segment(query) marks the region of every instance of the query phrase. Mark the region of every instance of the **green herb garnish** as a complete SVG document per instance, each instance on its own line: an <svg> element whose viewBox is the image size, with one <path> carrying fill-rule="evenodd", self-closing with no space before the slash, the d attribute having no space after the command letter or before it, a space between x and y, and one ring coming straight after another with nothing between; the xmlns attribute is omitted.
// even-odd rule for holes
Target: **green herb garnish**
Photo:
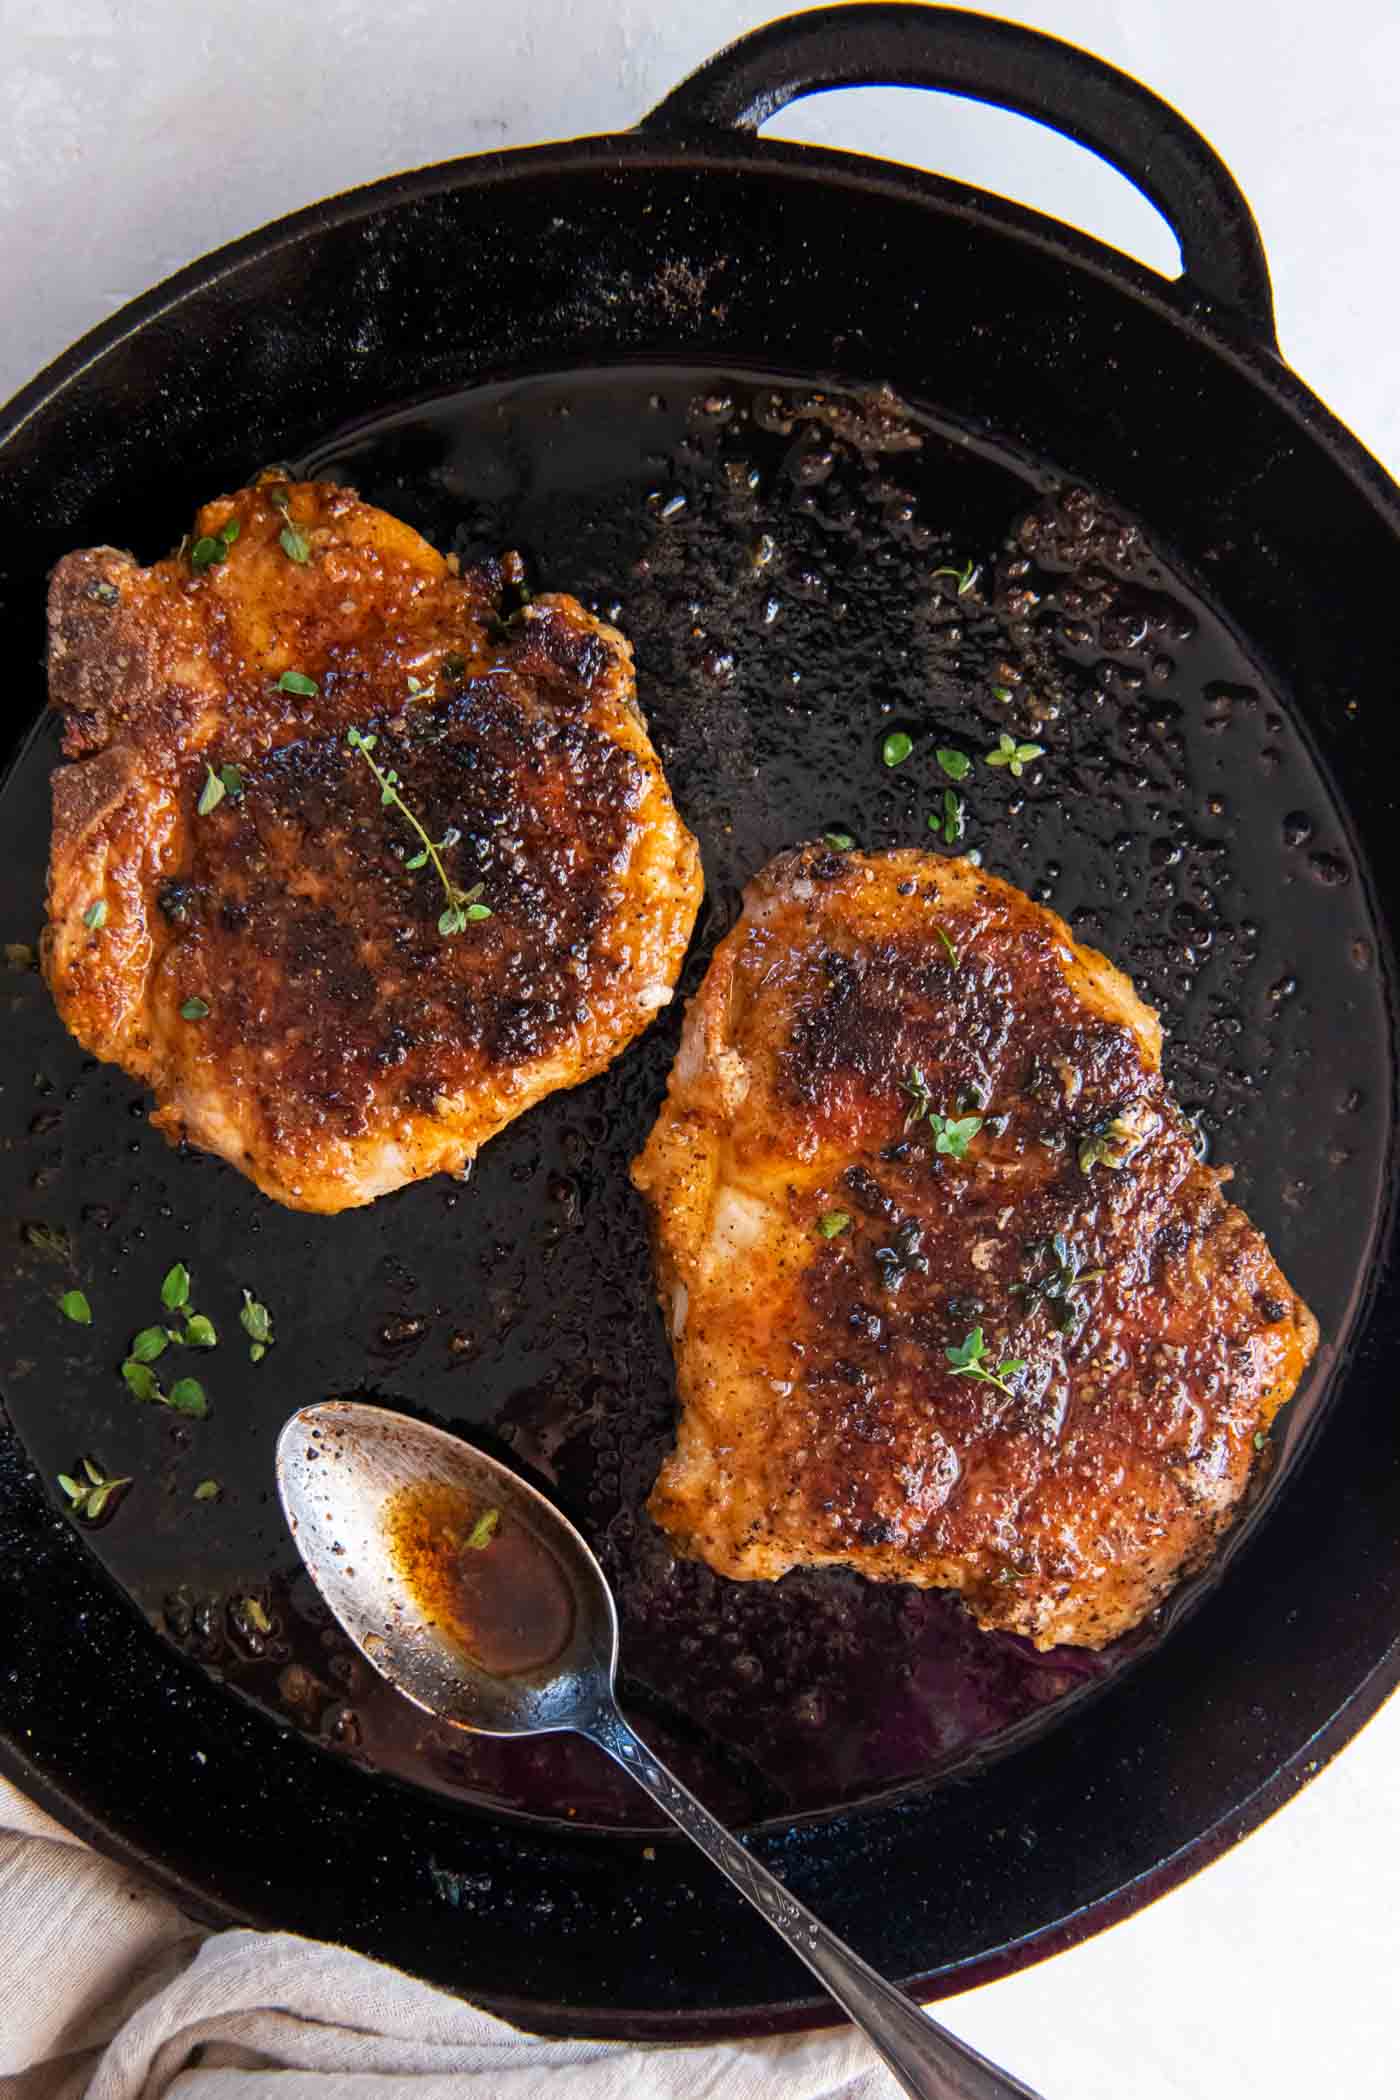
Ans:
<svg viewBox="0 0 1400 2100"><path fill-rule="evenodd" d="M236 1611L246 1630L250 1629L261 1635L269 1635L273 1629L270 1617L259 1599L250 1596L238 1600Z"/></svg>
<svg viewBox="0 0 1400 2100"><path fill-rule="evenodd" d="M935 569L932 573L933 578L946 576L955 579L957 584L957 596L961 597L970 591L980 571L972 559L969 559L964 568L960 569L950 566L945 566Z"/></svg>
<svg viewBox="0 0 1400 2100"><path fill-rule="evenodd" d="M900 1082L900 1088L911 1100L913 1105L906 1117L904 1127L907 1132L919 1121L932 1112L933 1102L922 1069L916 1065L911 1065L906 1079Z"/></svg>
<svg viewBox="0 0 1400 2100"><path fill-rule="evenodd" d="M225 783L206 760L206 779L196 804L197 813L202 816L211 813L223 800L227 791Z"/></svg>
<svg viewBox="0 0 1400 2100"><path fill-rule="evenodd" d="M950 1118L931 1112L926 1119L935 1134L935 1152L959 1159L965 1158L971 1141L982 1127L983 1117L971 1115L960 1118Z"/></svg>
<svg viewBox="0 0 1400 2100"><path fill-rule="evenodd" d="M213 1478L206 1478L196 1485L192 1498L199 1502L206 1502L219 1498L222 1491L220 1482Z"/></svg>
<svg viewBox="0 0 1400 2100"><path fill-rule="evenodd" d="M93 1522L100 1518L112 1497L132 1482L132 1476L107 1477L92 1458L84 1457L81 1462L82 1479L61 1473L57 1476L57 1482L68 1501L70 1515Z"/></svg>
<svg viewBox="0 0 1400 2100"><path fill-rule="evenodd" d="M217 1344L217 1334L211 1321L202 1314L195 1313L188 1316L182 1339L187 1347L214 1348Z"/></svg>
<svg viewBox="0 0 1400 2100"><path fill-rule="evenodd" d="M936 924L934 929L946 949L952 968L956 971L960 964L960 954L947 932L941 925Z"/></svg>
<svg viewBox="0 0 1400 2100"><path fill-rule="evenodd" d="M913 740L905 731L895 731L885 737L882 747L882 758L886 767L893 768L905 762L911 754L913 747Z"/></svg>
<svg viewBox="0 0 1400 2100"><path fill-rule="evenodd" d="M823 834L823 842L836 851L849 851L855 848L855 840L850 834L843 832L828 832Z"/></svg>
<svg viewBox="0 0 1400 2100"><path fill-rule="evenodd" d="M290 513L290 490L279 487L268 491L268 499L284 518L284 524L279 536L279 544L291 560L301 566L309 562L311 551L310 541L295 526Z"/></svg>
<svg viewBox="0 0 1400 2100"><path fill-rule="evenodd" d="M194 541L189 550L190 566L197 572L202 572L226 559L231 545L238 539L240 527L237 520L230 518L215 534L203 536Z"/></svg>
<svg viewBox="0 0 1400 2100"><path fill-rule="evenodd" d="M211 1010L209 1004L199 996L191 996L180 1005L179 1012L182 1018L193 1021L202 1019L208 1016Z"/></svg>
<svg viewBox="0 0 1400 2100"><path fill-rule="evenodd" d="M134 1337L128 1352L130 1360L143 1365L153 1362L163 1354L169 1345L171 1338L169 1331L164 1326L151 1326L141 1331Z"/></svg>
<svg viewBox="0 0 1400 2100"><path fill-rule="evenodd" d="M318 682L300 671L286 670L280 676L277 682L279 691L303 697L315 697L319 692Z"/></svg>
<svg viewBox="0 0 1400 2100"><path fill-rule="evenodd" d="M190 1275L184 1264L178 1262L167 1273L162 1282L161 1291L162 1303L167 1311L178 1311L188 1307L190 1294Z"/></svg>
<svg viewBox="0 0 1400 2100"><path fill-rule="evenodd" d="M92 1324L92 1313L89 1301L81 1290L73 1289L62 1294L57 1301L60 1310L68 1319L76 1324L87 1326Z"/></svg>
<svg viewBox="0 0 1400 2100"><path fill-rule="evenodd" d="M1033 743L1019 743L1005 731L999 734L998 749L985 755L985 762L991 767L1008 767L1013 777L1020 778L1025 766L1044 754L1044 747Z"/></svg>
<svg viewBox="0 0 1400 2100"><path fill-rule="evenodd" d="M1027 1313L1043 1302L1055 1307L1056 1323L1063 1333L1071 1333L1083 1317L1083 1307L1075 1302L1076 1295L1104 1276L1103 1268L1088 1270L1080 1267L1081 1256L1069 1243L1065 1235L1057 1232L1040 1251L1051 1259L1048 1271L1040 1276L1010 1285L1011 1294L1025 1296Z"/></svg>
<svg viewBox="0 0 1400 2100"><path fill-rule="evenodd" d="M964 779L971 770L973 762L967 754L955 749L939 747L935 754L938 763L943 772L951 779L958 780Z"/></svg>
<svg viewBox="0 0 1400 2100"><path fill-rule="evenodd" d="M489 1544L501 1521L501 1510L494 1508L486 1510L477 1518L465 1540L466 1548L472 1550L482 1550Z"/></svg>
<svg viewBox="0 0 1400 2100"><path fill-rule="evenodd" d="M106 924L108 913L108 906L105 899L97 899L83 913L83 924L91 930L97 930Z"/></svg>
<svg viewBox="0 0 1400 2100"><path fill-rule="evenodd" d="M1095 1165L1104 1164L1116 1168L1125 1167L1142 1142L1139 1132L1121 1115L1110 1119L1081 1141L1078 1150L1078 1163L1082 1173L1088 1174Z"/></svg>
<svg viewBox="0 0 1400 2100"><path fill-rule="evenodd" d="M1003 703L1009 703L1013 697L1011 688L1003 684L998 684L991 688L994 698Z"/></svg>
<svg viewBox="0 0 1400 2100"><path fill-rule="evenodd" d="M851 1224L850 1214L840 1210L832 1210L821 1215L817 1221L817 1229L826 1239L832 1239L848 1230Z"/></svg>
<svg viewBox="0 0 1400 2100"><path fill-rule="evenodd" d="M909 1078L901 1082L901 1088L914 1104L906 1118L905 1127L907 1132L921 1121L926 1121L935 1136L935 1153L960 1159L965 1158L971 1141L982 1127L983 1118L977 1114L957 1118L949 1117L935 1109L922 1070L916 1066L910 1068Z"/></svg>
<svg viewBox="0 0 1400 2100"><path fill-rule="evenodd" d="M922 1068L911 1066L905 1079L900 1082L900 1088L913 1104L905 1120L906 1133L925 1120L935 1135L935 1153L960 1159L965 1158L969 1144L982 1126L983 1118L975 1114L953 1119L936 1110Z"/></svg>
<svg viewBox="0 0 1400 2100"><path fill-rule="evenodd" d="M202 1385L193 1377L182 1377L173 1384L165 1403L175 1411L202 1420L208 1413L208 1401Z"/></svg>
<svg viewBox="0 0 1400 2100"><path fill-rule="evenodd" d="M971 1331L960 1345L945 1348L945 1355L953 1375L965 1376L994 1385L1009 1397L1015 1397L1014 1390L1005 1380L1026 1368L1026 1360L1011 1358L996 1363L992 1369L987 1368L989 1357L980 1325Z"/></svg>
<svg viewBox="0 0 1400 2100"><path fill-rule="evenodd" d="M378 739L374 734L366 736L353 726L347 733L348 746L364 759L381 790L381 806L396 808L421 841L421 850L404 865L415 870L431 861L446 895L446 906L438 920L438 932L447 937L463 932L468 923L491 918L492 909L479 901L484 885L479 883L467 891L452 883L441 857L442 849L457 842L458 834L452 829L435 843L400 796L397 771L380 767L371 755Z"/></svg>
<svg viewBox="0 0 1400 2100"><path fill-rule="evenodd" d="M38 1253L52 1260L66 1262L72 1259L72 1245L68 1233L62 1227L54 1227L41 1223L25 1223L21 1228L21 1237L24 1243Z"/></svg>
<svg viewBox="0 0 1400 2100"><path fill-rule="evenodd" d="M241 772L235 765L225 764L216 772L206 759L206 779L196 805L198 815L208 815L221 803L226 795L236 800L241 799L244 791L244 782Z"/></svg>
<svg viewBox="0 0 1400 2100"><path fill-rule="evenodd" d="M935 833L941 833L946 844L954 845L962 838L965 828L965 807L963 799L952 788L944 790L941 814L930 814L927 819L928 828Z"/></svg>
<svg viewBox="0 0 1400 2100"><path fill-rule="evenodd" d="M156 1376L147 1364L129 1356L121 1365L121 1374L128 1388L138 1401L149 1403L164 1403L165 1396Z"/></svg>
<svg viewBox="0 0 1400 2100"><path fill-rule="evenodd" d="M250 1339L250 1360L255 1363L259 1362L274 1339L270 1314L266 1306L255 1300L246 1288L242 1291L244 1303L239 1315L241 1324Z"/></svg>

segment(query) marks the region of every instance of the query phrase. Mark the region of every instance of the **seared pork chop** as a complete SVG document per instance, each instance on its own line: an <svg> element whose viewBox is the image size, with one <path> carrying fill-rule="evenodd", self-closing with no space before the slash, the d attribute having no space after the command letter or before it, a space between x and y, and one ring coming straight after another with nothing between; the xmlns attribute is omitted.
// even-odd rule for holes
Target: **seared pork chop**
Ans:
<svg viewBox="0 0 1400 2100"><path fill-rule="evenodd" d="M629 644L567 596L543 596L502 620L503 566L462 574L413 530L338 486L264 481L204 507L182 551L146 570L110 547L74 553L57 565L50 592L50 686L71 763L56 771L45 968L61 1016L83 1045L152 1088L162 1131L224 1156L274 1199L298 1209L333 1213L444 1169L461 1170L488 1138L550 1091L582 1082L614 1059L670 998L702 892L696 844L680 820L636 705Z"/></svg>
<svg viewBox="0 0 1400 2100"><path fill-rule="evenodd" d="M982 1627L1010 1629L1037 1644L1100 1646L1135 1625L1211 1548L1238 1510L1266 1430L1313 1355L1318 1329L1246 1217L1220 1193L1226 1175L1203 1164L1160 1072L1161 1027L1125 977L1050 912L968 862L910 850L873 855L808 847L779 857L755 879L690 1008L663 1111L633 1172L652 1209L661 1300L672 1336L683 1414L649 1507L680 1548L735 1580L774 1579L796 1565L841 1563L876 1579L957 1589Z"/></svg>

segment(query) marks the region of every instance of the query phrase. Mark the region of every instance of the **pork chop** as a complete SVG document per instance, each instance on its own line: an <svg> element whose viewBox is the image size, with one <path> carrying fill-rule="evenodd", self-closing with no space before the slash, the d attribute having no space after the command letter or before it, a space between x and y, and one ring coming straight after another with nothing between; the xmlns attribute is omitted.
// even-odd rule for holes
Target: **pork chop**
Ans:
<svg viewBox="0 0 1400 2100"><path fill-rule="evenodd" d="M45 970L61 1016L82 1045L152 1088L157 1128L224 1157L281 1204L332 1213L443 1170L462 1170L487 1139L549 1092L584 1081L612 1061L670 999L702 893L697 847L678 815L636 703L629 643L567 596L543 596L502 618L503 592L515 558L464 575L413 530L338 486L270 479L204 507L179 553L148 568L106 546L67 556L50 588L50 688L71 762L55 771Z"/></svg>
<svg viewBox="0 0 1400 2100"><path fill-rule="evenodd" d="M1201 1565L1237 1512L1273 1415L1292 1393L1317 1344L1317 1327L1244 1214L1227 1202L1160 1074L1161 1026L1123 975L1052 913L969 862L910 850L867 855L812 845L781 856L756 877L689 1010L663 1111L632 1173L651 1206L660 1294L675 1353L682 1417L649 1508L680 1549L735 1580L773 1580L795 1565L844 1564L873 1579L957 1589L982 1628L1010 1629L1037 1644L1100 1647L1144 1618L1184 1572Z"/></svg>

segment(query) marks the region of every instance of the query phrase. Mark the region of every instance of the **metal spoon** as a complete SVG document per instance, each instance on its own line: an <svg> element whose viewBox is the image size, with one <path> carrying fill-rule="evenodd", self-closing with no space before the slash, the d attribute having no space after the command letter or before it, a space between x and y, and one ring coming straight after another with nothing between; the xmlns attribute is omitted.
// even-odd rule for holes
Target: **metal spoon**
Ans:
<svg viewBox="0 0 1400 2100"><path fill-rule="evenodd" d="M667 1769L624 1720L613 1695L618 1633L614 1601L600 1565L579 1533L546 1499L509 1469L443 1431L377 1407L334 1400L298 1411L283 1427L275 1454L280 1495L297 1547L324 1600L369 1662L414 1703L454 1725L495 1737L572 1730L612 1756L757 1908L874 2045L906 2092L921 2100L1036 2100L1036 2095L943 2029L843 1943L754 1858ZM492 1675L445 1628L440 1594L424 1584L422 1563L405 1550L403 1515L425 1491L485 1516L491 1533L480 1560L464 1546L453 1563L485 1576L487 1554L511 1554L510 1567L534 1572L545 1608L532 1614L533 1596L520 1599L526 1648Z"/></svg>

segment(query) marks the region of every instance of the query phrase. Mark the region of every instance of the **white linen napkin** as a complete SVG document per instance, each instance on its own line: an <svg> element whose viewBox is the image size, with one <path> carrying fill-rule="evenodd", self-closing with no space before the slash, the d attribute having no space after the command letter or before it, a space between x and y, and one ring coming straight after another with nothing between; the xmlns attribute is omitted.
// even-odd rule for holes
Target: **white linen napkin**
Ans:
<svg viewBox="0 0 1400 2100"><path fill-rule="evenodd" d="M487 2100L877 2100L894 2100L896 2085L865 2042L848 2030L700 2047L651 2047L535 2038L427 1985L346 1949L289 1935L236 1930L210 1933L188 1921L171 1901L91 1851L0 1778L0 2100L274 2100Z"/></svg>

